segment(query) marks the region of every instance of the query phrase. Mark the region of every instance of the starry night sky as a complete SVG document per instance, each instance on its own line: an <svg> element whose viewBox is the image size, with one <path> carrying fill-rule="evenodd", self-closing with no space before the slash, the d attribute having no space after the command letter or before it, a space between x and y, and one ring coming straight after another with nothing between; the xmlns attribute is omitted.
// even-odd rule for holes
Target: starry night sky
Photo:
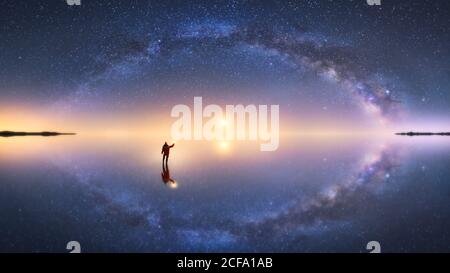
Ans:
<svg viewBox="0 0 450 273"><path fill-rule="evenodd" d="M224 1L189 2L131 1L87 1L81 6L68 7L63 1L2 1L1 12L1 99L68 101L76 99L79 104L95 105L102 100L111 100L110 104L118 104L122 101L165 100L161 94L190 96L183 90L164 90L172 82L198 87L221 82L247 83L258 78L258 72L265 72L276 80L285 82L293 76L293 70L301 70L299 57L306 56L313 62L325 62L317 70L338 66L342 78L353 77L364 82L374 81L393 92L389 96L403 101L417 113L424 114L432 110L443 114L448 107L449 70L447 61L449 57L448 4L444 1L395 1L387 1L380 7L370 7L363 1L348 1L344 4L338 1ZM280 99L291 98L288 94L282 94Z"/></svg>
<svg viewBox="0 0 450 273"><path fill-rule="evenodd" d="M386 251L450 251L450 237L448 233L450 190L448 165L450 146L447 139L414 139L391 136L394 132L408 130L450 131L450 3L446 1L382 1L382 6L369 6L364 0L342 1L122 1L82 0L81 6L69 6L63 1L5 1L0 2L0 130L61 130L81 133L79 137L56 139L0 140L1 213L0 232L9 235L0 239L0 251L65 251L65 242L78 239L87 251L250 251L342 251L361 252L368 241L379 240ZM191 104L194 96L202 96L207 103L228 104L280 104L282 132L300 133L325 130L383 132L363 139L282 139L279 152L264 154L233 144L227 153L204 143L178 143L171 157L171 172L180 184L175 191L161 183L159 147L167 138L171 107L180 103ZM125 139L98 139L101 132L111 130L137 134ZM149 139L132 139L146 130L164 132Z"/></svg>

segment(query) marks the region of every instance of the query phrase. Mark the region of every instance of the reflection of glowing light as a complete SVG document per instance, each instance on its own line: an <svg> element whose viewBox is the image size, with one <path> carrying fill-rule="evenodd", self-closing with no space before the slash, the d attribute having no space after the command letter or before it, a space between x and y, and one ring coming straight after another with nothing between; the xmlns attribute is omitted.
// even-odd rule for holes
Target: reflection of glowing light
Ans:
<svg viewBox="0 0 450 273"><path fill-rule="evenodd" d="M229 146L229 143L225 141L221 141L219 145L222 150L227 150Z"/></svg>
<svg viewBox="0 0 450 273"><path fill-rule="evenodd" d="M177 189L178 187L178 183L175 181L169 183L169 187L172 189Z"/></svg>

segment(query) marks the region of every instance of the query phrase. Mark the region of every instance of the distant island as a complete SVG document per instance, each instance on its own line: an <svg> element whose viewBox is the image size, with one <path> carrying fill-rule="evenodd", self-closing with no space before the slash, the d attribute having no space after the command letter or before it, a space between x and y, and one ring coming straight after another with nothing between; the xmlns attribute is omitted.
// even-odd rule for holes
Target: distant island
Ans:
<svg viewBox="0 0 450 273"><path fill-rule="evenodd" d="M48 137L52 136L69 135L77 135L74 133L69 133L49 132L46 131L42 132L22 132L4 131L0 131L0 137L6 137L25 136L39 136Z"/></svg>
<svg viewBox="0 0 450 273"><path fill-rule="evenodd" d="M404 132L400 133L396 133L396 135L409 136L432 136L436 135L437 136L450 136L450 132L439 132L435 133L431 132Z"/></svg>

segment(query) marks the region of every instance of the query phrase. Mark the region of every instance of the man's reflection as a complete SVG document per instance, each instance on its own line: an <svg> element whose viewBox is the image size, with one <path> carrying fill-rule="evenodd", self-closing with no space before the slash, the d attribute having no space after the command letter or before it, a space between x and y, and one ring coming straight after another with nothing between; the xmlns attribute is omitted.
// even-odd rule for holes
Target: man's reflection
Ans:
<svg viewBox="0 0 450 273"><path fill-rule="evenodd" d="M177 188L177 182L173 179L171 178L168 165L167 164L163 164L162 169L161 178L162 176L163 183L167 185L172 188Z"/></svg>

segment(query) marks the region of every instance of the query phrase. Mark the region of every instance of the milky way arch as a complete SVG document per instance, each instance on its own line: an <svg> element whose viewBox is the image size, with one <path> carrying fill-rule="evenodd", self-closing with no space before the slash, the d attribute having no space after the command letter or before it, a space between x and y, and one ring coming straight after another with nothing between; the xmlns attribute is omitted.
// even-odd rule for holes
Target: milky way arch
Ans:
<svg viewBox="0 0 450 273"><path fill-rule="evenodd" d="M360 106L377 120L388 121L395 119L399 116L400 104L392 97L392 93L380 83L375 80L366 63L355 52L355 47L333 43L319 35L295 29L262 28L252 24L240 26L219 22L206 21L194 24L181 25L176 29L156 35L152 35L147 39L134 39L121 36L119 40L113 39L108 42L117 44L101 54L98 63L98 68L92 72L87 85L103 80L121 76L130 77L133 72L140 71L158 57L168 58L178 51L193 45L206 45L219 48L231 48L241 45L258 47L302 67L313 71L322 77L341 85L343 89L348 91ZM84 83L82 90L87 89Z"/></svg>

